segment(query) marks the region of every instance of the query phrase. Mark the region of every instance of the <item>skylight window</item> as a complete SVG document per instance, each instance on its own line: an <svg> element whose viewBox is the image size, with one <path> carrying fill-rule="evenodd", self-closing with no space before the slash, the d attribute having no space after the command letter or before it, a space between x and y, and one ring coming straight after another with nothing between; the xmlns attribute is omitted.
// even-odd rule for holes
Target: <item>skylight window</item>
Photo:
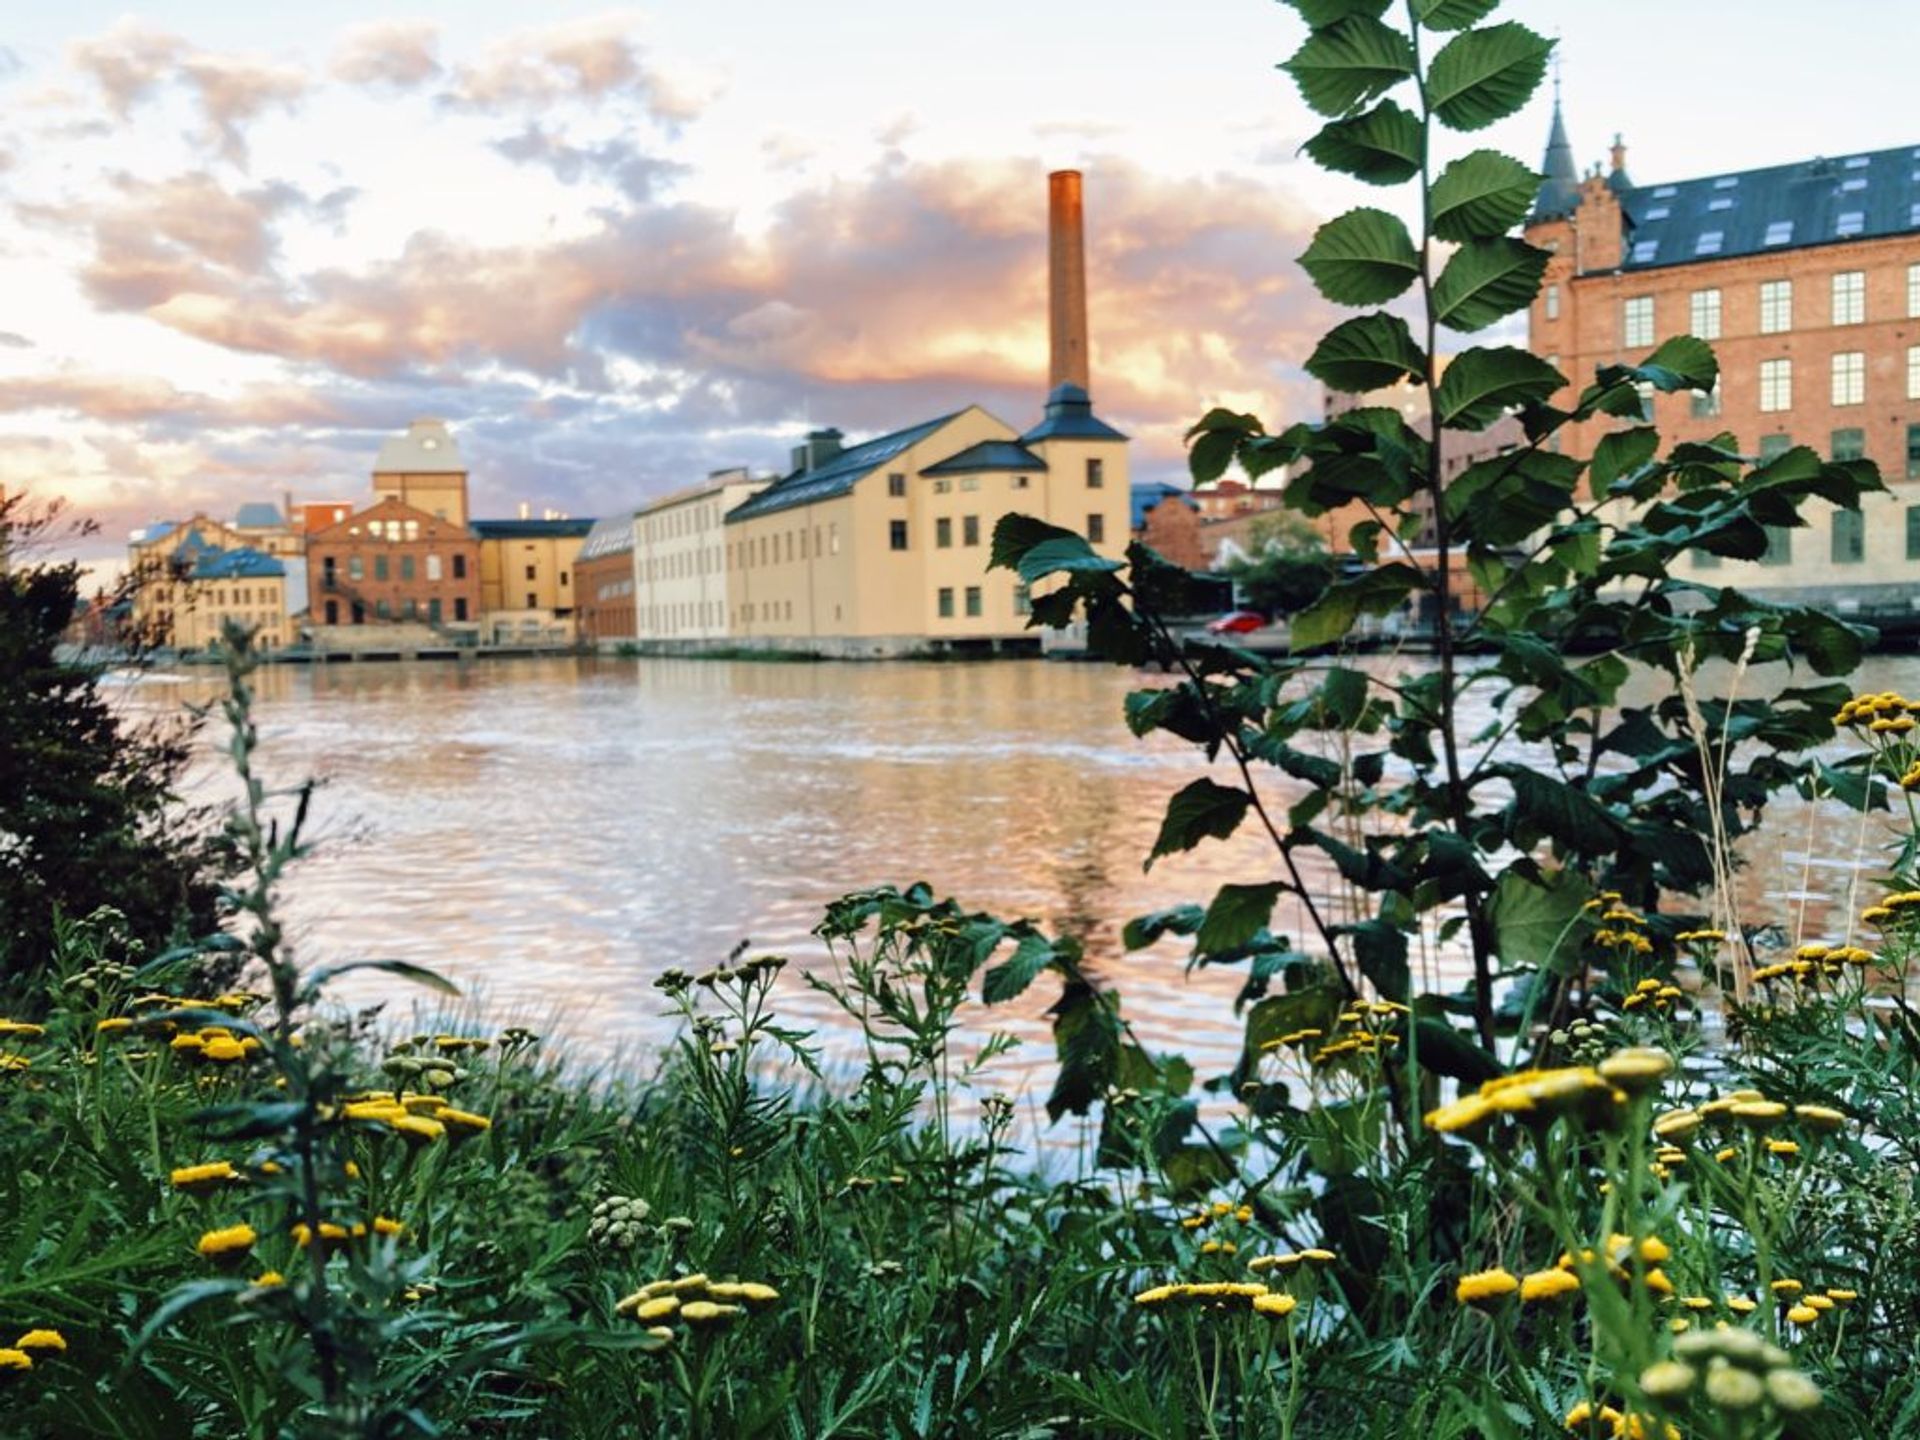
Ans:
<svg viewBox="0 0 1920 1440"><path fill-rule="evenodd" d="M1670 198L1676 194L1676 187L1672 185L1664 185L1656 188L1652 193L1654 198ZM1920 158L1920 150L1916 150L1915 154L1916 158Z"/></svg>
<svg viewBox="0 0 1920 1440"><path fill-rule="evenodd" d="M1722 211L1730 209L1734 203L1732 197L1717 197L1710 200L1707 207L1709 211Z"/></svg>
<svg viewBox="0 0 1920 1440"><path fill-rule="evenodd" d="M1633 245L1632 260L1637 263L1645 263L1653 260L1658 253L1659 241L1655 239L1638 241Z"/></svg>
<svg viewBox="0 0 1920 1440"><path fill-rule="evenodd" d="M1910 204L1909 227L1920 227L1920 200Z"/></svg>
<svg viewBox="0 0 1920 1440"><path fill-rule="evenodd" d="M1696 241L1696 255L1718 254L1722 249L1724 232L1719 230L1701 232Z"/></svg>
<svg viewBox="0 0 1920 1440"><path fill-rule="evenodd" d="M1855 177L1844 180L1840 187L1841 191L1846 192L1863 191L1868 183L1864 177Z"/></svg>
<svg viewBox="0 0 1920 1440"><path fill-rule="evenodd" d="M1864 232L1864 211L1848 211L1839 213L1835 222L1835 236L1840 237L1853 236Z"/></svg>
<svg viewBox="0 0 1920 1440"><path fill-rule="evenodd" d="M1718 177L1714 182L1714 189L1729 189L1737 187L1739 180L1738 176Z"/></svg>
<svg viewBox="0 0 1920 1440"><path fill-rule="evenodd" d="M1844 168L1851 169L1858 169L1868 167L1871 157L1863 156L1848 157L1844 162Z"/></svg>
<svg viewBox="0 0 1920 1440"><path fill-rule="evenodd" d="M1672 209L1668 206L1658 206L1650 209L1645 213L1644 220L1649 222L1669 218Z"/></svg>
<svg viewBox="0 0 1920 1440"><path fill-rule="evenodd" d="M1793 235L1794 222L1790 220L1771 222L1768 226L1762 243L1770 246L1791 243Z"/></svg>

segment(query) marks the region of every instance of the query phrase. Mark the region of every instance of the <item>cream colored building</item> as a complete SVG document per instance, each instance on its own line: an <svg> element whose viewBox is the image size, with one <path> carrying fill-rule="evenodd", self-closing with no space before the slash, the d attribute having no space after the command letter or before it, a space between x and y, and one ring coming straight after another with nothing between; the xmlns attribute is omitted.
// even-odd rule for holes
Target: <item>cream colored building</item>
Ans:
<svg viewBox="0 0 1920 1440"><path fill-rule="evenodd" d="M230 622L253 630L257 648L268 651L284 648L296 637L289 607L288 567L278 558L252 548L222 549L209 542L197 528L174 529L174 545L162 553L150 544L135 596L135 623L143 640L182 652L208 651L221 637Z"/></svg>
<svg viewBox="0 0 1920 1440"><path fill-rule="evenodd" d="M573 640L574 562L593 523L591 519L469 521L467 528L478 538L481 597L481 627L483 644L539 643L553 645Z"/></svg>
<svg viewBox="0 0 1920 1440"><path fill-rule="evenodd" d="M773 483L771 477L753 478L744 468L713 472L705 482L654 501L635 512L633 554L636 637L643 642L713 641L728 637L731 609L725 516Z"/></svg>
<svg viewBox="0 0 1920 1440"><path fill-rule="evenodd" d="M411 422L406 432L383 440L373 468L372 485L375 501L394 498L435 517L460 525L468 523L467 466L445 421L436 419L421 419Z"/></svg>
<svg viewBox="0 0 1920 1440"><path fill-rule="evenodd" d="M924 651L1038 648L1038 632L1028 628L1028 596L1011 571L987 569L994 526L1007 513L1025 513L1083 535L1103 554L1120 557L1130 537L1130 491L1125 437L1095 417L1085 389L1067 382L1053 389L1042 421L1023 434L977 405L844 449L835 431L815 432L795 453L794 471L727 515L725 556L733 636L743 643L847 655L891 655Z"/></svg>

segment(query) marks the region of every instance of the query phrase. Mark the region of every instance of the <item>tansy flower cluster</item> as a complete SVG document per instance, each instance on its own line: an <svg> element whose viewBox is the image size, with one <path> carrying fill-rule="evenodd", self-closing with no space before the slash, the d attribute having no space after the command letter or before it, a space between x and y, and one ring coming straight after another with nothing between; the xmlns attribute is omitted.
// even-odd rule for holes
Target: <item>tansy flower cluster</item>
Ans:
<svg viewBox="0 0 1920 1440"><path fill-rule="evenodd" d="M1831 718L1836 727L1864 730L1873 735L1903 734L1915 728L1914 714L1920 713L1920 702L1909 700L1894 691L1873 694L1862 694L1847 701Z"/></svg>
<svg viewBox="0 0 1920 1440"><path fill-rule="evenodd" d="M1580 1436L1604 1436L1611 1440L1682 1440L1681 1432L1671 1423L1653 1421L1636 1413L1624 1413L1612 1406L1603 1404L1597 1407L1589 1401L1580 1401L1568 1411L1564 1421L1565 1428Z"/></svg>
<svg viewBox="0 0 1920 1440"><path fill-rule="evenodd" d="M408 1092L368 1092L350 1099L336 1110L323 1111L327 1118L376 1127L398 1136L410 1146L422 1146L444 1139L455 1144L490 1130L492 1122L488 1117L453 1107L440 1095Z"/></svg>
<svg viewBox="0 0 1920 1440"><path fill-rule="evenodd" d="M1575 1066L1521 1071L1485 1082L1477 1092L1430 1111L1424 1119L1429 1129L1474 1139L1483 1138L1500 1119L1511 1115L1529 1123L1548 1123L1562 1115L1577 1115L1594 1125L1607 1125L1632 1094L1653 1088L1674 1068L1674 1060L1663 1051L1634 1046L1612 1054L1595 1066Z"/></svg>
<svg viewBox="0 0 1920 1440"><path fill-rule="evenodd" d="M721 1329L742 1319L751 1311L763 1310L778 1302L780 1293L772 1286L758 1282L716 1282L703 1273L649 1282L616 1303L616 1314L627 1315L646 1326L649 1337L666 1343L676 1339L675 1324L698 1330Z"/></svg>
<svg viewBox="0 0 1920 1440"><path fill-rule="evenodd" d="M1256 1217L1252 1207L1243 1203L1237 1206L1218 1200L1181 1219L1181 1228L1192 1233L1230 1221L1238 1225L1250 1224ZM1219 1235L1204 1238L1199 1246L1200 1254L1230 1256L1236 1255L1239 1247L1235 1240Z"/></svg>
<svg viewBox="0 0 1920 1440"><path fill-rule="evenodd" d="M1863 910L1861 916L1862 922L1886 928L1908 925L1920 918L1920 891L1903 891L1890 894L1878 903Z"/></svg>
<svg viewBox="0 0 1920 1440"><path fill-rule="evenodd" d="M1640 981L1622 1000L1622 1010L1629 1011L1644 1009L1657 1013L1667 1012L1685 999L1685 993L1679 987L1655 978L1648 978Z"/></svg>
<svg viewBox="0 0 1920 1440"><path fill-rule="evenodd" d="M36 1365L67 1351L69 1345L59 1330L48 1328L35 1328L24 1333L10 1346L0 1347L0 1381L32 1371Z"/></svg>
<svg viewBox="0 0 1920 1440"><path fill-rule="evenodd" d="M1588 938L1588 943L1598 948L1611 949L1630 955L1652 954L1653 944L1644 931L1646 920L1624 904L1622 894L1617 891L1606 891L1583 907L1590 917L1597 920L1599 926Z"/></svg>
<svg viewBox="0 0 1920 1440"><path fill-rule="evenodd" d="M1135 1295L1134 1304L1145 1309L1191 1308L1219 1314L1244 1313L1276 1321L1291 1314L1300 1306L1301 1297L1263 1281L1179 1282L1154 1286ZM1298 1251L1255 1257L1248 1262L1247 1269L1252 1273L1291 1280L1295 1275L1334 1264L1337 1257L1331 1250L1315 1247Z"/></svg>
<svg viewBox="0 0 1920 1440"><path fill-rule="evenodd" d="M1790 1355L1755 1332L1734 1326L1689 1332L1676 1338L1672 1358L1650 1365L1639 1377L1641 1392L1664 1407L1676 1407L1697 1394L1718 1411L1745 1414L1769 1407L1782 1418L1818 1409L1823 1397L1816 1383L1794 1367Z"/></svg>

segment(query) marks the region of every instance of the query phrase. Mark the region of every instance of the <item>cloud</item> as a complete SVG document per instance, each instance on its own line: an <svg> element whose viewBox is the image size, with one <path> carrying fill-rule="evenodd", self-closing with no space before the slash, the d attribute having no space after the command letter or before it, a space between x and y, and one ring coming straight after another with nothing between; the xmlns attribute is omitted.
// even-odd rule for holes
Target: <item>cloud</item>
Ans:
<svg viewBox="0 0 1920 1440"><path fill-rule="evenodd" d="M309 88L303 72L250 57L195 53L181 62L181 74L196 91L208 126L210 140L223 158L244 168L248 157L243 128L270 107L293 108Z"/></svg>
<svg viewBox="0 0 1920 1440"><path fill-rule="evenodd" d="M332 426L347 420L349 411L324 392L310 386L255 384L227 397L183 391L166 379L151 375L110 373L69 366L37 375L0 380L0 413L43 413L90 421L151 423L164 430L282 426Z"/></svg>
<svg viewBox="0 0 1920 1440"><path fill-rule="evenodd" d="M36 343L24 335L11 331L0 331L0 347L13 348L33 348Z"/></svg>
<svg viewBox="0 0 1920 1440"><path fill-rule="evenodd" d="M670 122L691 121L704 109L706 98L686 84L677 84L649 63L632 34L633 18L619 13L521 32L491 46L478 61L457 67L442 101L459 108L495 111L514 107L541 108L572 99L595 103L621 97L637 100L655 119Z"/></svg>
<svg viewBox="0 0 1920 1440"><path fill-rule="evenodd" d="M686 172L687 166L641 150L629 140L618 138L587 145L572 144L562 136L530 121L519 134L494 142L494 150L517 163L533 163L545 166L562 182L570 185L585 180L598 180L610 184L630 200L643 203L653 198L663 185Z"/></svg>
<svg viewBox="0 0 1920 1440"><path fill-rule="evenodd" d="M345 83L366 86L387 86L401 89L417 87L443 73L438 56L439 28L430 22L386 21L358 25L346 30L335 50L330 67L332 75Z"/></svg>
<svg viewBox="0 0 1920 1440"><path fill-rule="evenodd" d="M179 36L156 30L130 17L122 19L101 37L73 42L68 51L70 64L94 80L116 116L125 121L136 104L150 97L171 74L187 45Z"/></svg>

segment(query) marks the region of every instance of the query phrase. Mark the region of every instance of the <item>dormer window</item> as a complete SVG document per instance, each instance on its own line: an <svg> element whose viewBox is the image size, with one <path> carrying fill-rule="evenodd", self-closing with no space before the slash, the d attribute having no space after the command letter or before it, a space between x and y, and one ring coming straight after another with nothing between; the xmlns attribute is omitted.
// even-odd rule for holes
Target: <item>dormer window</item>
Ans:
<svg viewBox="0 0 1920 1440"><path fill-rule="evenodd" d="M1723 230L1703 231L1698 237L1696 244L1696 255L1705 255L1721 253L1724 237Z"/></svg>
<svg viewBox="0 0 1920 1440"><path fill-rule="evenodd" d="M1659 240L1643 240L1635 242L1632 252L1632 260L1636 263L1646 263L1651 261L1656 257L1659 246Z"/></svg>
<svg viewBox="0 0 1920 1440"><path fill-rule="evenodd" d="M1769 222L1764 238L1763 243L1769 246L1791 243L1794 226L1792 220Z"/></svg>
<svg viewBox="0 0 1920 1440"><path fill-rule="evenodd" d="M1864 231L1864 211L1848 211L1839 213L1835 222L1835 237L1845 237L1859 235Z"/></svg>
<svg viewBox="0 0 1920 1440"><path fill-rule="evenodd" d="M1736 188L1740 179L1736 176L1718 178L1714 182L1714 188L1720 190Z"/></svg>
<svg viewBox="0 0 1920 1440"><path fill-rule="evenodd" d="M1722 211L1730 209L1734 200L1730 197L1715 197L1708 202L1708 211Z"/></svg>
<svg viewBox="0 0 1920 1440"><path fill-rule="evenodd" d="M1645 222L1650 222L1669 218L1671 211L1670 206L1658 206L1648 210L1644 216Z"/></svg>

